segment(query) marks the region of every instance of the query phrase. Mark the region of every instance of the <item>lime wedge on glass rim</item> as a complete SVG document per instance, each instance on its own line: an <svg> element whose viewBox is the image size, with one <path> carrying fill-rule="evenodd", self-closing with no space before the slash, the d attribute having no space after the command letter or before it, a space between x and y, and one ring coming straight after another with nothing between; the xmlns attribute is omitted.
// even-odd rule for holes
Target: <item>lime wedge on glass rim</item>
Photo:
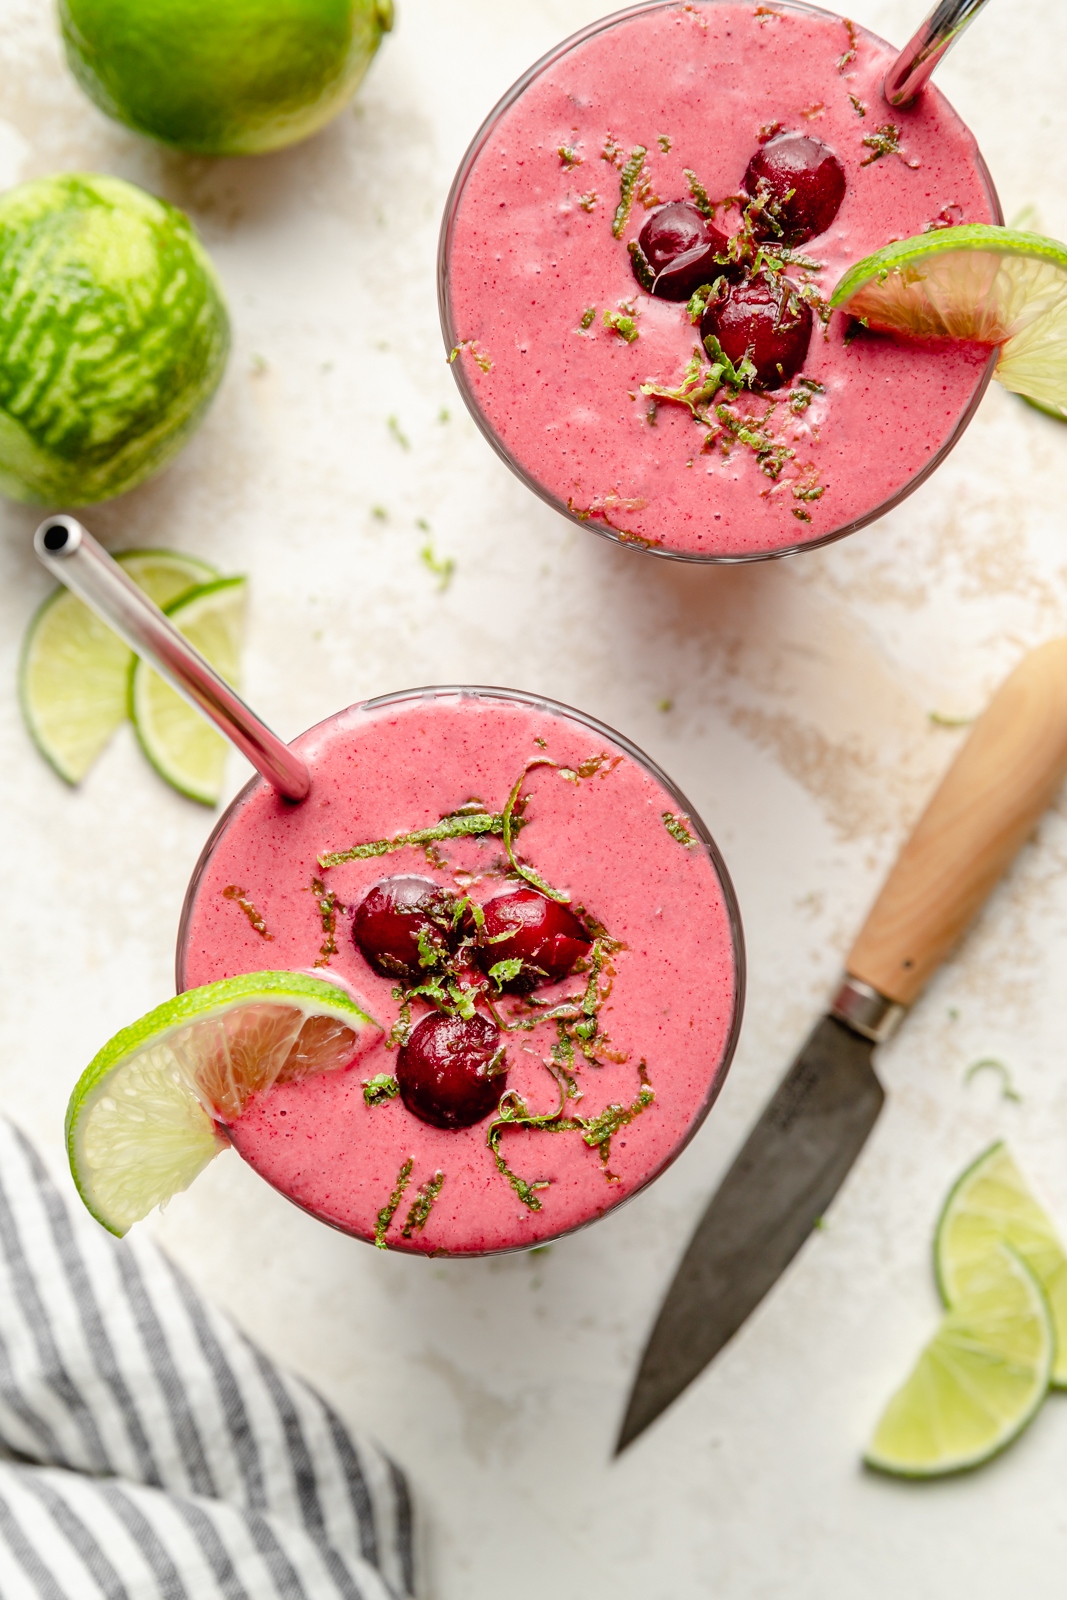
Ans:
<svg viewBox="0 0 1067 1600"><path fill-rule="evenodd" d="M946 1315L912 1371L886 1407L865 1455L867 1465L894 1475L929 1479L964 1470L985 1462L1017 1437L1034 1417L1047 1392L1057 1349L1050 1307L1035 1275L1009 1244L994 1242L968 1276L966 1293Z"/></svg>
<svg viewBox="0 0 1067 1600"><path fill-rule="evenodd" d="M347 1066L377 1038L381 1030L337 983L302 972L264 972L239 976L185 992L118 1033L96 1056L73 1090L66 1117L66 1140L72 1175L86 1207L111 1232L122 1237L130 1226L186 1187L228 1143L224 1128L240 1117L253 1094Z"/></svg>
<svg viewBox="0 0 1067 1600"><path fill-rule="evenodd" d="M65 781L75 785L83 779L127 715L128 677L134 654L82 601L61 586L44 601L30 622L23 646L19 670L19 698L27 728L42 754ZM161 608L197 587L218 578L218 571L206 562L183 553L162 550L120 552L115 557L135 583Z"/></svg>
<svg viewBox="0 0 1067 1600"><path fill-rule="evenodd" d="M129 676L129 709L141 746L152 765L165 780L188 797L213 807L221 796L228 744L215 728L145 662L137 657L131 664ZM245 578L220 579L197 588L164 608L175 625L231 686L238 687L246 598Z"/></svg>
<svg viewBox="0 0 1067 1600"><path fill-rule="evenodd" d="M1002 385L1067 421L1067 246L1035 234L984 224L964 224L896 242L854 265L837 284L829 303L878 331L924 339L968 340L1001 347L995 375Z"/></svg>
<svg viewBox="0 0 1067 1600"><path fill-rule="evenodd" d="M959 1179L947 1199L937 1226L934 1249L936 1278L945 1305L951 1307L967 1296L969 1284L998 1240L1010 1244L1036 1276L1048 1300L1057 1338L1057 1354L1051 1381L1056 1388L1067 1387L1067 1258L1051 1221L1033 1197L1004 1142L998 1141L978 1158Z"/></svg>

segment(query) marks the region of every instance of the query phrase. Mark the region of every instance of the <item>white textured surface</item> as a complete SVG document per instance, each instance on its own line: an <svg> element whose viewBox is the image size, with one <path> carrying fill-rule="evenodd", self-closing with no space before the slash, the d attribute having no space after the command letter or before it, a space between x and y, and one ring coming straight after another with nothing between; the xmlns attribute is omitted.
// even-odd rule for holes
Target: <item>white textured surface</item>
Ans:
<svg viewBox="0 0 1067 1600"><path fill-rule="evenodd" d="M353 112L302 149L242 165L169 156L113 127L83 100L62 67L44 0L0 0L0 184L66 167L118 172L188 208L219 264L235 318L236 350L218 405L183 459L159 481L87 519L114 546L165 542L252 576L248 697L288 736L355 698L430 681L510 683L579 704L634 737L677 778L724 847L745 912L751 973L747 1021L732 1076L713 1116L677 1166L636 1204L545 1254L458 1265L382 1256L312 1223L227 1155L153 1230L260 1341L312 1379L410 1466L431 1526L433 1600L619 1599L877 1600L1061 1596L1067 1555L1067 1401L1055 1397L1017 1448L972 1479L912 1489L863 1474L862 1442L937 1312L927 1259L933 1221L949 1180L990 1139L1002 1134L1067 1227L1067 810L1060 804L880 1064L890 1103L828 1221L736 1341L663 1422L614 1466L609 1451L644 1335L690 1225L825 996L883 870L962 735L930 725L928 712L972 713L1027 647L1067 631L1066 430L994 389L958 450L925 488L885 521L829 550L750 569L700 571L617 549L559 520L510 477L460 412L438 335L432 278L437 224L451 174L483 113L536 55L599 12L601 0L400 0L400 19ZM182 890L212 819L161 787L124 732L79 793L66 791L31 750L13 692L19 637L48 582L29 554L34 512L0 508L4 854L2 1102L62 1170L62 1112L74 1078L108 1034L167 995ZM1062 89L1067 12L1037 0L998 0L942 69L941 84L977 132L1010 216L1032 202L1046 231L1067 238L1067 156ZM894 40L911 33L919 11L905 0L866 0L856 17ZM987 1054L1009 1061L1024 1101L1003 1102L989 1074L964 1087L966 1064ZM457 574L444 594L420 559L422 519Z"/></svg>

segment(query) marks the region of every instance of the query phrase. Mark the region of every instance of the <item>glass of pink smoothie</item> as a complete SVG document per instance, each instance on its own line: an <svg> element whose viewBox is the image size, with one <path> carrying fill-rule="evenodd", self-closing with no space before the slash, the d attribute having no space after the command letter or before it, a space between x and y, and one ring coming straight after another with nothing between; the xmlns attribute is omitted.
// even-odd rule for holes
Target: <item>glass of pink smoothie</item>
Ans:
<svg viewBox="0 0 1067 1600"><path fill-rule="evenodd" d="M347 1068L257 1096L228 1132L237 1151L270 1183L311 1214L345 1232L386 1247L434 1255L472 1255L530 1247L589 1223L639 1191L678 1155L703 1121L725 1078L740 1026L744 979L742 928L728 873L709 833L668 778L630 742L582 713L530 695L500 689L431 687L350 707L294 741L313 778L309 798L293 807L258 777L235 800L211 835L188 891L178 944L178 989L265 969L310 969L346 984L382 1030L381 1039Z"/></svg>
<svg viewBox="0 0 1067 1600"><path fill-rule="evenodd" d="M793 0L757 5L729 0L654 0L608 17L570 38L534 66L493 110L465 155L446 208L438 266L444 338L463 397L489 442L533 491L562 513L613 539L681 559L732 562L780 556L840 538L883 514L921 483L959 438L991 378L996 354L977 344L902 344L858 330L825 304L845 268L896 239L959 223L1003 221L995 190L972 136L940 93L929 85L912 109L892 109L881 93L895 50L850 21ZM751 385L710 380L717 349L737 365L747 352L757 370Z"/></svg>

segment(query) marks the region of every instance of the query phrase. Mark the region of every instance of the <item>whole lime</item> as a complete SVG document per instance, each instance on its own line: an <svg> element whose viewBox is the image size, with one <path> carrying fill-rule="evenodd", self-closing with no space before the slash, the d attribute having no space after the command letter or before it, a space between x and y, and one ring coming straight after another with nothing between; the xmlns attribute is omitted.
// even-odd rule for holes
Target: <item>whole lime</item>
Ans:
<svg viewBox="0 0 1067 1600"><path fill-rule="evenodd" d="M175 455L200 420L222 377L229 346L229 321L214 270L188 219L180 211L123 180L95 175L69 174L22 184L0 197L0 492L29 503L85 505L123 493L157 471Z"/></svg>
<svg viewBox="0 0 1067 1600"><path fill-rule="evenodd" d="M69 62L84 90L107 114L171 146L205 155L255 154L288 145L313 134L340 110L353 95L393 18L392 0L59 0L60 19Z"/></svg>

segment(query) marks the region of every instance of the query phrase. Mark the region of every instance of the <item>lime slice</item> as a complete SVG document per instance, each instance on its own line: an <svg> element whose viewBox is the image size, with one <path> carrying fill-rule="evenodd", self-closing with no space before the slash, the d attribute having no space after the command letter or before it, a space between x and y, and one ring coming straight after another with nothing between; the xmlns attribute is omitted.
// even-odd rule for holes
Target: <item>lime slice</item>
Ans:
<svg viewBox="0 0 1067 1600"><path fill-rule="evenodd" d="M85 776L127 714L128 678L133 652L82 602L62 586L44 601L32 619L24 641L19 676L20 701L28 730L43 755L65 781L77 785ZM161 608L189 591L218 577L217 571L206 562L176 551L126 551L115 556L129 575Z"/></svg>
<svg viewBox="0 0 1067 1600"><path fill-rule="evenodd" d="M1041 1284L1049 1304L1057 1337L1057 1354L1051 1381L1055 1387L1067 1387L1067 1259L1050 1219L1034 1199L1003 1141L984 1152L958 1181L948 1197L938 1223L934 1246L936 1279L945 1305L952 1306L968 1295L968 1285L997 1241L1006 1241L1016 1250Z"/></svg>
<svg viewBox="0 0 1067 1600"><path fill-rule="evenodd" d="M222 790L228 746L226 740L147 664L137 658L131 668L129 682L129 708L142 748L160 775L186 796L210 806L217 804ZM230 684L237 686L246 597L245 578L220 579L196 589L165 608L176 626Z"/></svg>
<svg viewBox="0 0 1067 1600"><path fill-rule="evenodd" d="M919 1478L942 1476L981 1464L1012 1441L1034 1417L1048 1389L1056 1347L1052 1316L1038 1280L1011 1246L994 1242L968 1277L966 1295L948 1312L908 1378L887 1405L865 1457L868 1465L895 1475Z"/></svg>
<svg viewBox="0 0 1067 1600"><path fill-rule="evenodd" d="M67 1149L74 1181L88 1209L110 1231L121 1236L132 1224L185 1188L228 1142L223 1128L239 1118L253 1094L347 1066L376 1039L381 1031L338 984L305 973L267 971L224 980L181 994L117 1034L90 1063L71 1096L66 1119Z"/></svg>
<svg viewBox="0 0 1067 1600"><path fill-rule="evenodd" d="M1001 384L1062 418L1067 418L1067 248L1055 241L1033 234L985 224L966 224L899 241L854 265L836 286L830 303L877 330L921 338L970 340L1002 347L995 375Z"/></svg>

